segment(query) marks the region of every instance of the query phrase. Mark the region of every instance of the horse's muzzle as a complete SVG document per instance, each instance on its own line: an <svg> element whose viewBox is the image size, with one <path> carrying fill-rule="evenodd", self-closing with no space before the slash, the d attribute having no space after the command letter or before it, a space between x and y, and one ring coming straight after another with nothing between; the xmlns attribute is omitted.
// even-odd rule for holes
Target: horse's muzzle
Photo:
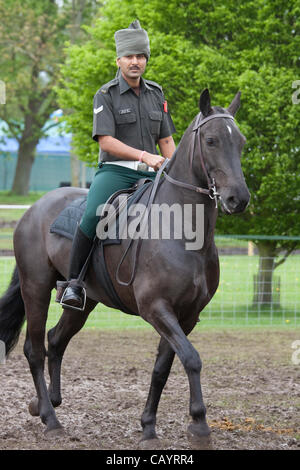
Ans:
<svg viewBox="0 0 300 470"><path fill-rule="evenodd" d="M231 192L230 194L224 194L220 193L220 197L221 207L223 211L227 214L237 214L245 211L249 203L250 199L250 193L246 187L243 191L239 190L235 192Z"/></svg>

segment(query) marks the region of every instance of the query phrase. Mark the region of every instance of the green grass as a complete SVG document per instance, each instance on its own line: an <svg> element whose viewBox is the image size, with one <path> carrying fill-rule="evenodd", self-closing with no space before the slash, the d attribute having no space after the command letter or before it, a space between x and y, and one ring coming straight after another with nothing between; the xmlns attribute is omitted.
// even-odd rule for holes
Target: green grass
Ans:
<svg viewBox="0 0 300 470"><path fill-rule="evenodd" d="M218 248L242 248L246 250L247 250L248 246L248 241L243 239L238 239L223 237L220 235L216 235L215 238L215 242Z"/></svg>
<svg viewBox="0 0 300 470"><path fill-rule="evenodd" d="M13 194L8 191L0 191L0 205L31 205L43 196L46 192L32 192L25 196L20 196ZM27 209L0 209L0 222L10 223L18 221L20 219ZM0 250L13 250L13 245L12 241L13 227L0 227Z"/></svg>
<svg viewBox="0 0 300 470"><path fill-rule="evenodd" d="M43 196L46 192L32 192L25 196L21 196L13 194L8 191L0 191L0 205L31 205ZM10 222L19 220L26 210L27 209L0 209L0 221Z"/></svg>
<svg viewBox="0 0 300 470"><path fill-rule="evenodd" d="M5 228L0 228L0 250L12 250L13 248L13 237L12 239L13 232L13 228L7 227L3 227Z"/></svg>
<svg viewBox="0 0 300 470"><path fill-rule="evenodd" d="M42 197L47 192L30 192L27 196L23 196L14 194L9 191L0 191L0 204L23 204L25 205L32 204Z"/></svg>
<svg viewBox="0 0 300 470"><path fill-rule="evenodd" d="M22 216L27 209L0 209L0 220L5 222L9 222L18 221Z"/></svg>
<svg viewBox="0 0 300 470"><path fill-rule="evenodd" d="M253 275L257 271L258 256L249 257L241 256L220 256L221 274L221 279L219 287L214 297L201 314L199 327L239 327L243 326L252 327L269 326L292 327L299 326L300 296L300 255L292 256L274 272L281 278L280 292L280 308L259 309L252 307L253 285ZM90 328L112 329L137 328L152 328L138 317L128 315L100 304L98 304L94 312L90 315L85 327ZM0 260L0 296L4 292L9 283L11 274L15 263L13 258L2 258ZM48 328L57 323L62 311L60 306L54 302L55 292L54 290L49 311Z"/></svg>

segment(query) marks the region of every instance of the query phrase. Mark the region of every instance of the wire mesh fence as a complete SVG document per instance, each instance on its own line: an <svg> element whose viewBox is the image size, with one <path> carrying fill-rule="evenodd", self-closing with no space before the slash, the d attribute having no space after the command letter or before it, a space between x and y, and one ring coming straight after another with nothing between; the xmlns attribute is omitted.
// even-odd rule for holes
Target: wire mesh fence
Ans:
<svg viewBox="0 0 300 470"><path fill-rule="evenodd" d="M200 318L200 325L228 325L239 326L246 325L250 326L269 325L299 325L300 309L300 251L295 251L281 264L273 270L273 262L263 262L259 256L248 236L239 235L232 238L225 236L216 236L216 243L219 250L220 264L220 282L214 297L201 313ZM15 223L22 215L28 206L9 208L0 205L0 220L5 222L0 227L0 296L4 293L9 283L15 263L13 255L13 248L12 237ZM127 315L98 303L96 308L90 315L86 325L90 327L115 328L132 328L145 327L146 323L137 316ZM52 299L49 310L49 325L55 324L61 315L62 309L54 300L56 292L53 292ZM257 235L256 239L267 237ZM266 257L263 261L273 261ZM273 240L280 237L268 237ZM294 240L300 240L299 236ZM268 272L268 267L272 267Z"/></svg>
<svg viewBox="0 0 300 470"><path fill-rule="evenodd" d="M263 285L267 292L269 301L261 302L257 300L257 275L259 264L258 256L241 255L220 255L220 281L219 286L212 300L200 314L200 325L233 325L237 326L282 325L299 325L300 311L300 254L292 255L281 265L274 272L271 285ZM143 327L147 325L140 318L124 314L99 303L88 319L87 326L91 327L116 328L114 327L133 328ZM15 263L14 257L0 257L0 296L7 289ZM56 324L62 312L60 305L54 302L54 291L49 310L49 324Z"/></svg>

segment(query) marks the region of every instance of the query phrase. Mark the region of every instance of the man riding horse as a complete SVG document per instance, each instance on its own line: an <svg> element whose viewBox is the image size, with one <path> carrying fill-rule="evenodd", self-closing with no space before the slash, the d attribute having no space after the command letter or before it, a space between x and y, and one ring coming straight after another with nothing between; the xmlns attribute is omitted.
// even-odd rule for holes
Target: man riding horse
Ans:
<svg viewBox="0 0 300 470"><path fill-rule="evenodd" d="M162 89L157 83L142 78L145 68L150 56L149 38L147 32L141 28L138 19L126 29L119 30L115 34L118 72L115 78L101 87L94 96L93 111L93 138L100 146L98 171L96 173L88 194L87 205L80 224L77 229L73 242L70 258L68 284L64 283L63 304L77 310L83 308L83 285L78 278L92 247L99 218L96 214L98 206L105 203L112 194L121 189L129 188L142 178L149 178L154 180L156 173L166 158L171 158L175 150L175 145L172 135L175 130ZM157 147L158 144L162 156L158 154Z"/></svg>

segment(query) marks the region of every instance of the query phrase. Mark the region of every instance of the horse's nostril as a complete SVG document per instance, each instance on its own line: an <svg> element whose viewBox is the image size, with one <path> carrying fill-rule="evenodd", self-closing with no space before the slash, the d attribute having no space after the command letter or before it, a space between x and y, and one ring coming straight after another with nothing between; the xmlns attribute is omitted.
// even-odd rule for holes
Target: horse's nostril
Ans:
<svg viewBox="0 0 300 470"><path fill-rule="evenodd" d="M230 196L228 199L228 203L233 209L237 207L239 203L239 200L234 196Z"/></svg>
<svg viewBox="0 0 300 470"><path fill-rule="evenodd" d="M235 196L232 195L227 198L226 205L230 210L231 212L238 213L244 211L248 203L248 199L244 198L239 198Z"/></svg>

